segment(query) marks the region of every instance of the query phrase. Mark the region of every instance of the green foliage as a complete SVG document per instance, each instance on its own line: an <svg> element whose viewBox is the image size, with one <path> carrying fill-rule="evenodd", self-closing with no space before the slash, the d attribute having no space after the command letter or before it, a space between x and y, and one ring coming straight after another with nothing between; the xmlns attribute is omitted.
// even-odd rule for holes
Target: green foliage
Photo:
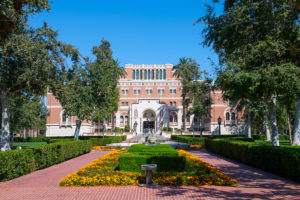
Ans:
<svg viewBox="0 0 300 200"><path fill-rule="evenodd" d="M48 144L37 146L32 146L27 149L7 151L5 152L0 152L0 181L8 180L24 175L33 171L47 167L64 161L75 157L90 151L92 146L92 142L88 140L83 141L61 142L58 143Z"/></svg>
<svg viewBox="0 0 300 200"><path fill-rule="evenodd" d="M126 132L130 132L130 126L127 124L126 123L124 131Z"/></svg>
<svg viewBox="0 0 300 200"><path fill-rule="evenodd" d="M66 160L80 155L86 153L90 151L92 146L92 142L88 140L84 140L86 141L78 141L53 143L53 144L44 145L37 147L33 147L32 149L34 153L35 162L37 166L37 168L41 169L62 162Z"/></svg>
<svg viewBox="0 0 300 200"><path fill-rule="evenodd" d="M45 142L49 143L51 139L50 137L40 136L38 137L25 137L27 138L21 137L14 137L13 141L16 142Z"/></svg>
<svg viewBox="0 0 300 200"><path fill-rule="evenodd" d="M0 166L0 181L4 181L12 179L29 173L35 170L36 169L35 164L34 158L32 150L28 149L17 150L2 152L0 152L0 161L1 159Z"/></svg>
<svg viewBox="0 0 300 200"><path fill-rule="evenodd" d="M164 126L162 130L166 132L169 131L169 132L173 130L172 129L171 127L166 127Z"/></svg>
<svg viewBox="0 0 300 200"><path fill-rule="evenodd" d="M182 136L173 135L172 134L171 139L177 141L175 142L180 142L187 143L193 145L204 145L204 143L205 137L198 137Z"/></svg>
<svg viewBox="0 0 300 200"><path fill-rule="evenodd" d="M224 139L205 139L205 148L213 152L230 158L255 167L259 168L263 170L283 176L296 181L300 182L300 148L278 147L274 147L266 145L262 145L258 143L253 143L237 141L232 141Z"/></svg>
<svg viewBox="0 0 300 200"><path fill-rule="evenodd" d="M12 149L16 149L19 145L22 149L30 148L34 146L38 146L48 144L45 142L14 142L13 145Z"/></svg>
<svg viewBox="0 0 300 200"><path fill-rule="evenodd" d="M184 156L178 156L178 152L169 145L167 144L162 144L151 146L140 144L135 144L129 148L128 152L124 153L119 156L119 164L120 170L131 171L141 171L141 164L157 164L157 171L182 171L185 166L185 161L186 161Z"/></svg>
<svg viewBox="0 0 300 200"><path fill-rule="evenodd" d="M118 132L122 132L122 129L120 127L116 127L115 130L115 132L120 133Z"/></svg>

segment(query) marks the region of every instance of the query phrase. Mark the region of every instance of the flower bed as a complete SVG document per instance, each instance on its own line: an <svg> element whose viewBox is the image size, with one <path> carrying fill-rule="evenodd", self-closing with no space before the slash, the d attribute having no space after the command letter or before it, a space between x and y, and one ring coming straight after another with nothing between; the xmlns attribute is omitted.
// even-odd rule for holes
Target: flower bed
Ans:
<svg viewBox="0 0 300 200"><path fill-rule="evenodd" d="M118 156L128 150L115 150L108 154L95 160L86 166L66 177L60 182L60 186L90 186L103 185L107 186L128 185L137 185L145 182L145 173L122 171L118 170ZM183 150L178 150L179 155L186 156L187 162L185 170L181 172L154 172L153 178L153 182L162 185L232 185L236 185L237 181L223 174L221 171L189 153Z"/></svg>

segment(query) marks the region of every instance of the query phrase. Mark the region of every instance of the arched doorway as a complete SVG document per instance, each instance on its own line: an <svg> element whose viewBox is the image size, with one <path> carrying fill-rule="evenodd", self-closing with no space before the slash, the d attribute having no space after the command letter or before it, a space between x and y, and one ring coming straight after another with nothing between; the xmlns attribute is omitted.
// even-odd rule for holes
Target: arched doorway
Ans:
<svg viewBox="0 0 300 200"><path fill-rule="evenodd" d="M146 110L145 112L144 110L143 117L143 131L141 132L145 132L145 131L150 129L151 130L155 131L155 123L156 115L154 111L152 110Z"/></svg>

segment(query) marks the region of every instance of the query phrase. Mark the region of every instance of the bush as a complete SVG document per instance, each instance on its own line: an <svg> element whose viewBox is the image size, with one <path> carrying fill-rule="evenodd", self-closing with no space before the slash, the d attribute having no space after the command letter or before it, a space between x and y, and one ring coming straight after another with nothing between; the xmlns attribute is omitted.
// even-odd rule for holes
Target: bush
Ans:
<svg viewBox="0 0 300 200"><path fill-rule="evenodd" d="M116 127L115 130L115 132L120 133L118 132L122 132L122 129L120 127Z"/></svg>
<svg viewBox="0 0 300 200"><path fill-rule="evenodd" d="M21 137L16 137L12 140L15 142L45 142L49 143L51 139L50 137L40 136L38 137L25 137L27 138Z"/></svg>
<svg viewBox="0 0 300 200"><path fill-rule="evenodd" d="M127 123L127 125L125 125L125 132L130 132L130 127Z"/></svg>
<svg viewBox="0 0 300 200"><path fill-rule="evenodd" d="M12 179L29 173L35 170L36 169L35 164L33 153L34 152L30 149L24 149L20 150L14 150L10 151L0 152L0 181L4 181Z"/></svg>
<svg viewBox="0 0 300 200"><path fill-rule="evenodd" d="M62 162L66 160L77 156L88 152L91 150L92 146L92 141L88 140L84 141L76 141L60 143L55 143L32 148L33 151L36 164L39 169L51 166L52 165Z"/></svg>
<svg viewBox="0 0 300 200"><path fill-rule="evenodd" d="M178 156L178 152L169 145L167 144L161 144L153 146L149 146L141 144L135 144L137 145L132 145L129 149L127 153L124 153L119 156L119 164L120 170L131 171L141 171L141 164L157 164L157 171L181 171L184 169L186 160L184 156Z"/></svg>
<svg viewBox="0 0 300 200"><path fill-rule="evenodd" d="M157 164L157 171L180 171L184 170L186 159L184 156L172 155L154 155L156 154L146 155L134 153L124 153L119 156L119 164L120 170L129 171L136 171L134 172L142 171L141 169L141 165L146 164Z"/></svg>
<svg viewBox="0 0 300 200"><path fill-rule="evenodd" d="M181 142L190 144L195 145L204 145L204 143L205 137L197 137L183 136L173 135L172 134L171 139L176 141L177 142Z"/></svg>
<svg viewBox="0 0 300 200"><path fill-rule="evenodd" d="M283 176L296 181L300 182L300 149L295 148L283 147L278 147L266 146L258 145L254 143L248 143L236 141L231 141L223 139L206 139L205 142L205 148L213 152L230 158L255 167L259 168L263 170Z"/></svg>

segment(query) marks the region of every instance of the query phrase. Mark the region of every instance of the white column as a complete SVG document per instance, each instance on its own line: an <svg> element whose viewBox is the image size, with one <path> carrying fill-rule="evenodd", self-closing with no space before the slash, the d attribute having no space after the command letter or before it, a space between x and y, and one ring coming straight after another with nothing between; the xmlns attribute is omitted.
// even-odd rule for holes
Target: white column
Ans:
<svg viewBox="0 0 300 200"><path fill-rule="evenodd" d="M118 112L117 111L115 115L116 117L116 127L120 127L120 115L119 111Z"/></svg>

